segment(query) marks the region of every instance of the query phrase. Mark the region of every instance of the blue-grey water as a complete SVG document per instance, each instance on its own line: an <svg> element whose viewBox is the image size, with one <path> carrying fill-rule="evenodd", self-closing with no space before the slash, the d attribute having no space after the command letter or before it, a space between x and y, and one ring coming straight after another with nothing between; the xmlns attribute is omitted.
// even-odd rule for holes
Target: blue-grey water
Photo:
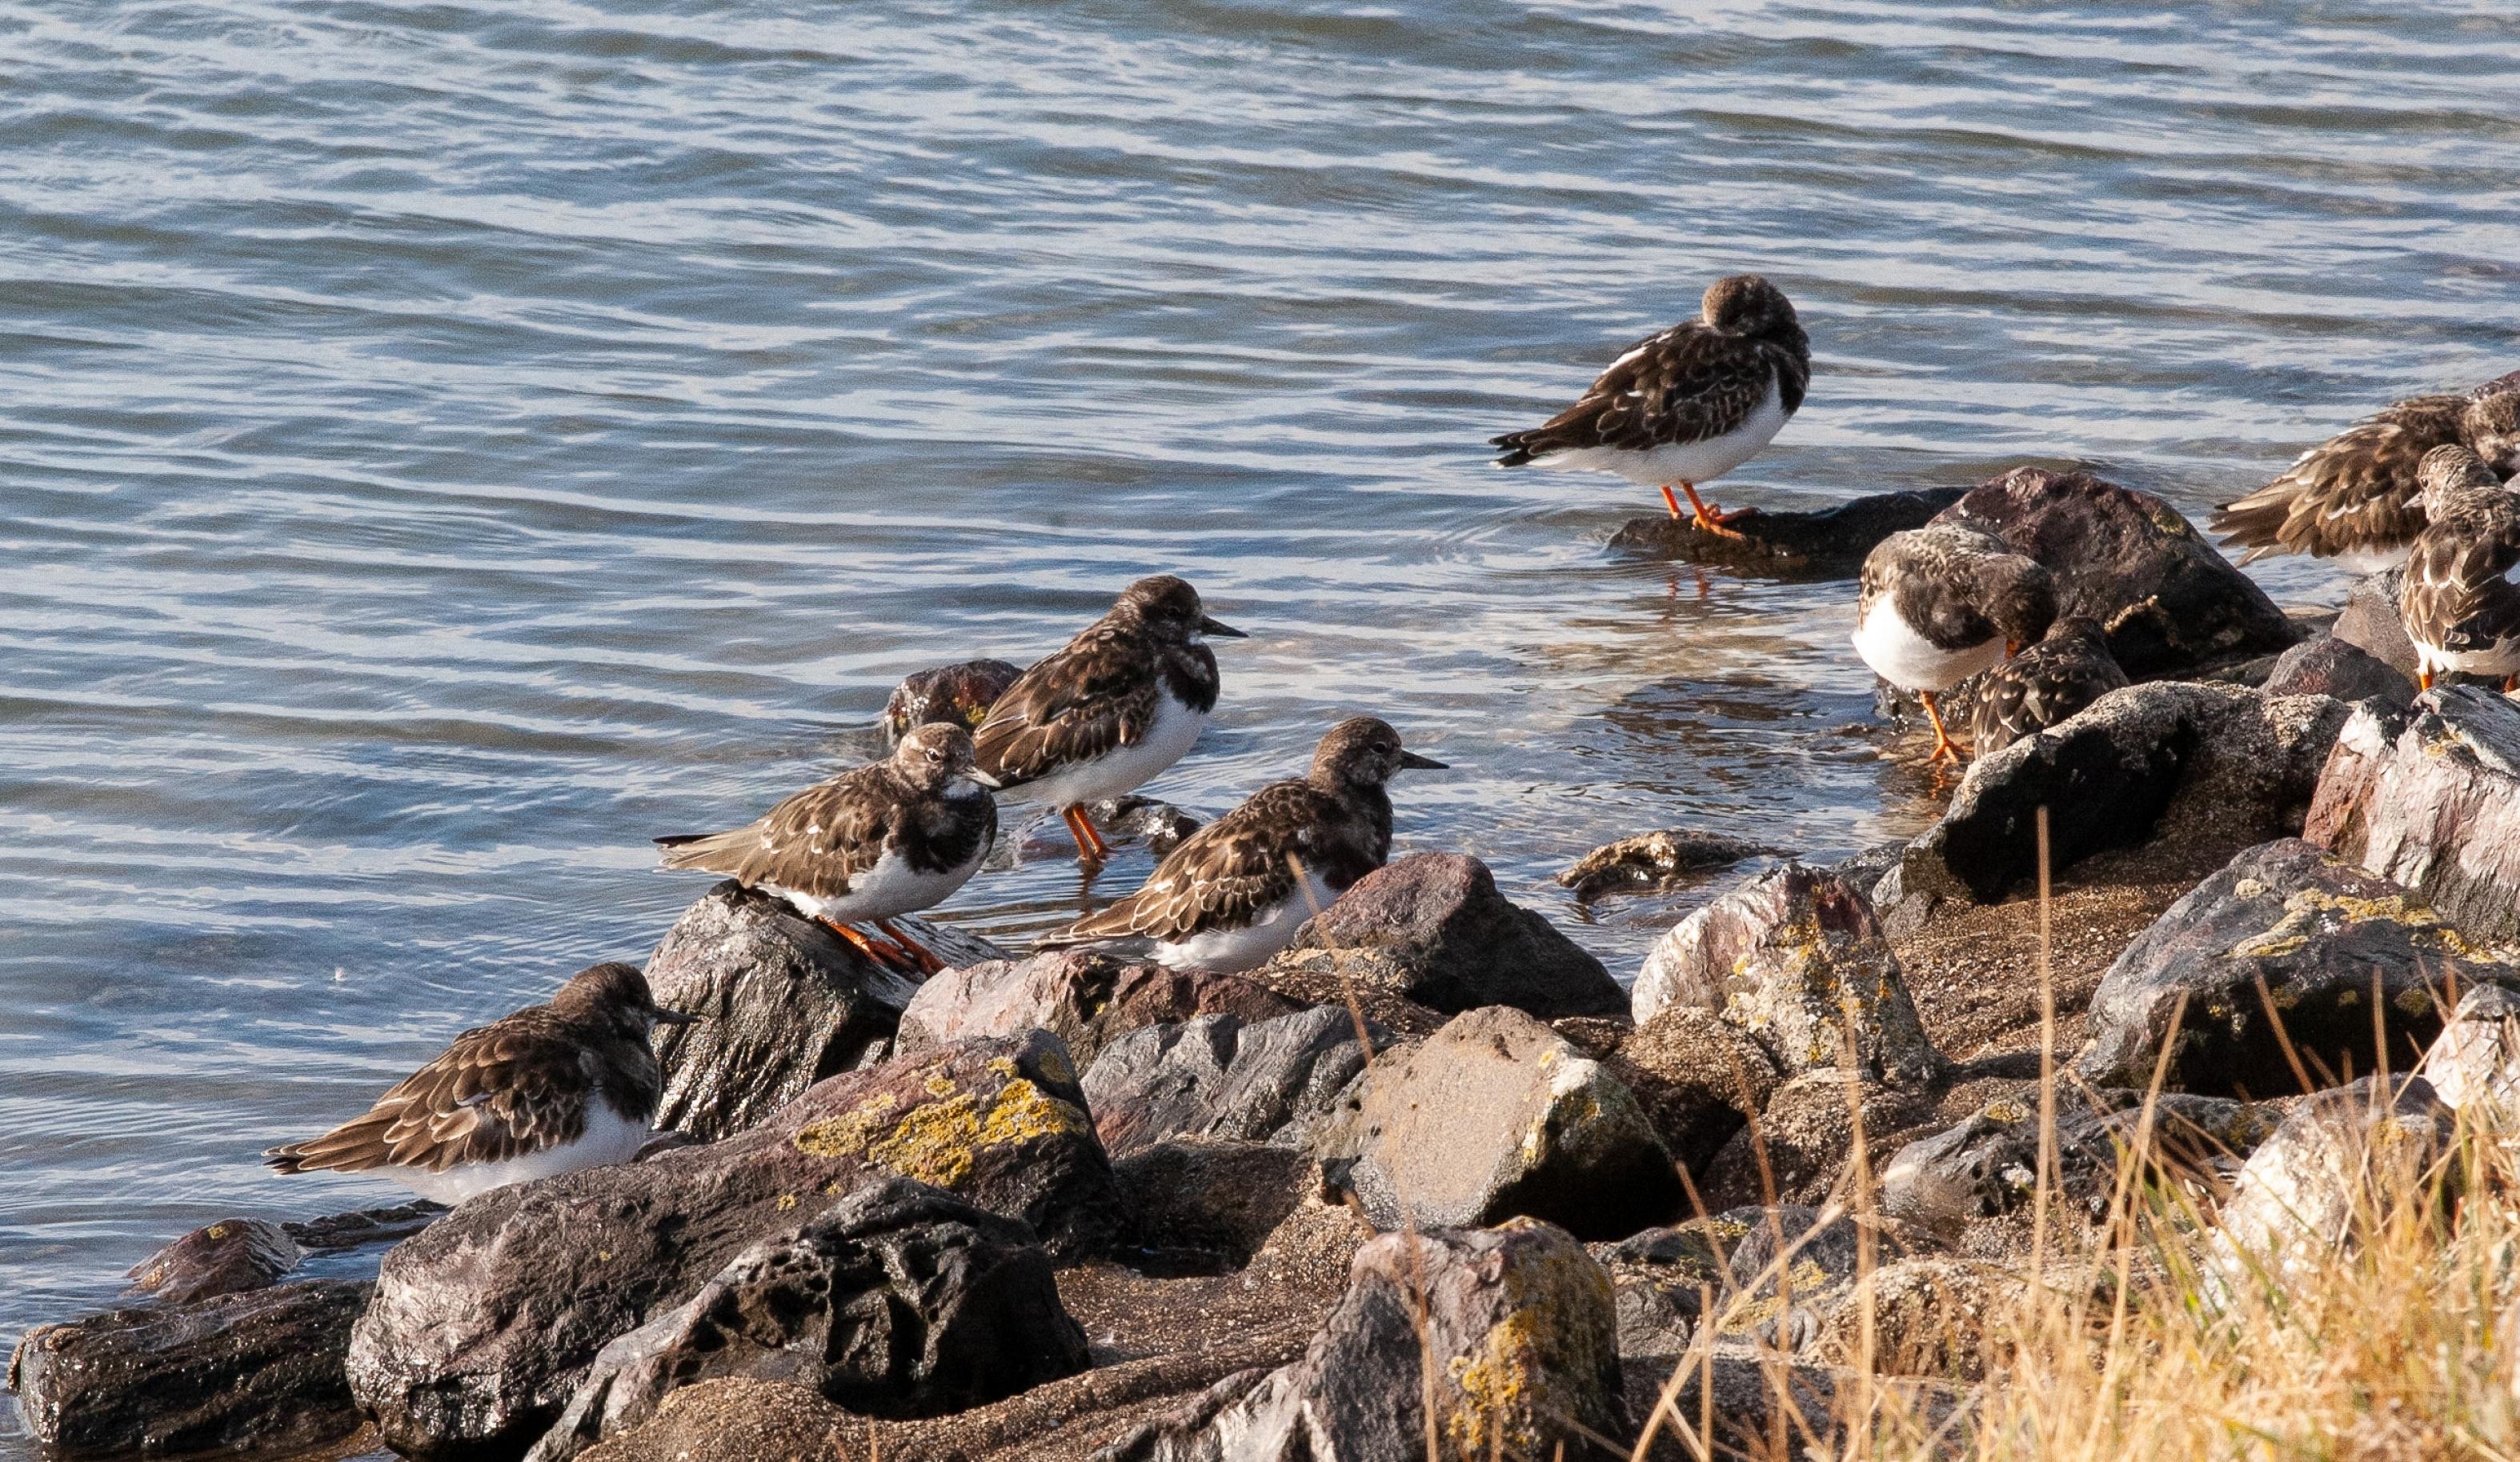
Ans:
<svg viewBox="0 0 2520 1462"><path fill-rule="evenodd" d="M1547 414L1627 340L1689 312L1712 277L1763 270L1799 302L1818 359L1804 413L1716 498L1796 506L2078 460L2199 512L2365 409L2520 366L2520 19L2505 0L2253 4L1599 3L877 0L850 4L99 1L0 7L0 1335L113 1301L121 1270L166 1237L232 1212L297 1217L388 1197L366 1179L271 1177L254 1153L351 1114L459 1029L542 996L584 962L642 955L704 881L651 872L650 835L727 824L863 753L889 684L939 660L1046 653L1140 572L1180 570L1252 639L1226 644L1220 724L1153 791L1206 812L1301 764L1322 728L1371 710L1457 768L1402 784L1402 844L1471 851L1625 974L1693 894L1575 908L1547 876L1608 836L1691 823L1826 854L1919 826L1932 787L1864 735L1868 681L1846 649L1850 586L1780 584L1614 555L1603 540L1655 500L1614 479L1492 471L1480 439ZM1074 868L1053 858L974 882L948 916L1014 935L1076 907ZM2289 562L2263 575L2287 603L2333 600L2333 573ZM1132 852L1097 887L1124 893L1147 864Z"/></svg>

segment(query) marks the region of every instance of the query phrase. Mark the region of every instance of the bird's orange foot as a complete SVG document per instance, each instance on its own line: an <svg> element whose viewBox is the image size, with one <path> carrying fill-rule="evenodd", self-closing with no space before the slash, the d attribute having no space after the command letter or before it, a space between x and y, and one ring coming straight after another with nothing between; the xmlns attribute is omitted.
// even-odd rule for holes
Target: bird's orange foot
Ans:
<svg viewBox="0 0 2520 1462"><path fill-rule="evenodd" d="M874 962L895 969L918 969L919 962L908 950L887 940L877 939L854 927L829 918L819 918L819 922Z"/></svg>
<svg viewBox="0 0 2520 1462"><path fill-rule="evenodd" d="M1111 848L1093 825L1088 815L1081 805L1072 805L1062 810L1061 814L1074 838L1081 863L1098 866L1109 859Z"/></svg>
<svg viewBox="0 0 2520 1462"><path fill-rule="evenodd" d="M876 928L896 945L898 949L908 955L922 975L934 975L946 967L943 961L930 951L886 919L874 920Z"/></svg>
<svg viewBox="0 0 2520 1462"><path fill-rule="evenodd" d="M1941 718L1935 696L1932 692L1919 692L1919 698L1935 732L1935 744L1928 758L1928 766L1948 761L1956 766L1961 759L1961 754L1956 742L1951 738Z"/></svg>
<svg viewBox="0 0 2520 1462"><path fill-rule="evenodd" d="M1689 519L1699 531L1719 537L1741 538L1746 535L1729 526L1730 520L1743 515L1746 509L1725 511L1712 509L1699 497L1692 484L1685 482L1678 484L1690 506ZM1675 519L1682 516L1678 500L1672 496L1671 486L1665 485L1662 490Z"/></svg>

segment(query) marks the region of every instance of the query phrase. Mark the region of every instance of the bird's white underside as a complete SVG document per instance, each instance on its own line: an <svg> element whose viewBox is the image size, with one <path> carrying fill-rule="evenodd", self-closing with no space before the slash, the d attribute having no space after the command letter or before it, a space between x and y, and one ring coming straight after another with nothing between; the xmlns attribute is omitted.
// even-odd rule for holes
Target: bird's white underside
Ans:
<svg viewBox="0 0 2520 1462"><path fill-rule="evenodd" d="M2002 661L2004 646L1998 638L1958 651L1942 650L1907 623L1897 611L1891 596L1884 593L1864 613L1852 638L1860 655L1878 676L1907 691L1944 691L1969 676L1991 668Z"/></svg>
<svg viewBox="0 0 2520 1462"><path fill-rule="evenodd" d="M1302 891L1261 912L1261 916L1240 928L1199 933L1179 942L1155 942L1150 957L1172 969L1238 974L1258 967L1291 945L1299 927L1319 909L1328 908L1336 895L1318 875L1306 874L1310 898Z"/></svg>
<svg viewBox="0 0 2520 1462"><path fill-rule="evenodd" d="M941 871L915 870L898 852L887 849L873 867L851 877L848 893L826 898L765 882L760 888L783 899L809 917L825 918L841 923L855 923L920 912L942 903L974 875L988 852L980 846L963 865Z"/></svg>
<svg viewBox="0 0 2520 1462"><path fill-rule="evenodd" d="M625 1119L599 1097L590 1100L586 1130L577 1140L508 1160L458 1165L439 1172L397 1166L375 1169L377 1175L390 1178L426 1198L452 1205L505 1185L630 1161L652 1134L648 1124Z"/></svg>
<svg viewBox="0 0 2520 1462"><path fill-rule="evenodd" d="M2453 673L2499 677L2520 673L2520 641L2504 640L2486 649L2452 651L2428 642L2420 638L2410 636L2419 665L2424 671L2435 676Z"/></svg>
<svg viewBox="0 0 2520 1462"><path fill-rule="evenodd" d="M1051 807L1088 804L1124 795L1148 783L1182 758L1198 738L1210 719L1164 690L1158 692L1155 716L1146 734L1134 745L1119 747L1100 758L1060 770L1014 789L1009 794Z"/></svg>
<svg viewBox="0 0 2520 1462"><path fill-rule="evenodd" d="M1690 443L1665 445L1642 451L1603 447L1570 449L1547 453L1534 459L1545 465L1612 472L1639 484L1654 486L1679 482L1701 484L1713 481L1748 461L1770 443L1788 420L1778 383L1772 378L1767 394L1749 418L1731 433Z"/></svg>

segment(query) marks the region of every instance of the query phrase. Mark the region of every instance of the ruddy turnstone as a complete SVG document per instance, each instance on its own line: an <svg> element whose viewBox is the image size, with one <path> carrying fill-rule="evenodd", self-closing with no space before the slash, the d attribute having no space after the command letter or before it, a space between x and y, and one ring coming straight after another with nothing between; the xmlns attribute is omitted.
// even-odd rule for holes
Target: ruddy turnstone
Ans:
<svg viewBox="0 0 2520 1462"><path fill-rule="evenodd" d="M1602 373L1577 401L1538 427L1494 437L1500 466L1542 465L1614 472L1640 484L1659 487L1674 518L1682 516L1675 485L1688 498L1696 524L1706 531L1737 536L1700 498L1695 488L1733 469L1762 450L1802 404L1810 377L1810 344L1785 294L1760 276L1734 275L1718 281L1704 291L1699 316L1633 344Z"/></svg>
<svg viewBox="0 0 2520 1462"><path fill-rule="evenodd" d="M998 820L992 795L973 776L973 738L959 725L933 724L912 730L888 759L857 768L791 795L750 824L714 834L660 837L663 868L718 872L788 903L879 961L911 962L925 973L942 966L932 953L886 921L936 906L964 885L977 870L994 838ZM878 943L851 925L870 921L890 945Z"/></svg>
<svg viewBox="0 0 2520 1462"><path fill-rule="evenodd" d="M972 730L983 724L993 703L1020 676L1020 668L1001 659L978 659L918 672L906 677L890 694L881 717L887 739L895 744L914 728L930 724L957 724Z"/></svg>
<svg viewBox="0 0 2520 1462"><path fill-rule="evenodd" d="M2056 619L2040 642L1990 670L1978 687L1972 716L1975 753L1984 756L2065 720L2112 690L2126 687L2130 681L2110 651L2101 624L2087 615L2070 615Z"/></svg>
<svg viewBox="0 0 2520 1462"><path fill-rule="evenodd" d="M2046 636L2058 606L2051 577L2038 562L2014 553L1992 534L1956 522L1940 522L1890 535L1873 548L1862 567L1854 642L1865 663L1893 686L1918 695L1937 733L1932 759L1958 758L1939 712L1935 694L2001 663L2015 650Z"/></svg>
<svg viewBox="0 0 2520 1462"><path fill-rule="evenodd" d="M2335 559L2356 572L2376 572L2403 563L2426 521L2416 470L2428 453L2445 445L2466 446L2499 476L2520 472L2520 372L2462 394L2427 395L2400 401L2306 452L2272 483L2219 509L2210 526L2227 547L2243 548L2242 564L2271 555L2303 553Z"/></svg>
<svg viewBox="0 0 2520 1462"><path fill-rule="evenodd" d="M382 1096L367 1114L311 1140L275 1147L262 1156L281 1174L314 1171L374 1172L437 1202L454 1204L506 1184L630 1161L648 1139L662 1086L662 1072L649 1042L653 1024L686 1022L693 1017L656 1006L641 970L611 961L576 973L546 1004L529 1006L458 1036L445 1051Z"/></svg>
<svg viewBox="0 0 2520 1462"><path fill-rule="evenodd" d="M1171 967L1231 973L1255 968L1288 946L1302 923L1359 878L1384 864L1391 840L1392 808L1383 784L1401 769L1442 769L1445 764L1403 749L1398 732L1379 719L1355 717L1333 728L1320 742L1307 776L1271 784L1187 839L1166 858L1137 892L1038 942L1045 948L1108 941L1144 946L1152 959Z"/></svg>
<svg viewBox="0 0 2520 1462"><path fill-rule="evenodd" d="M2426 455L2419 469L2427 525L2413 544L2401 592L2400 618L2416 650L2420 685L2427 689L2439 675L2455 672L2501 677L2505 693L2520 686L2520 487L2504 485L2476 454L2461 446L2444 446Z"/></svg>
<svg viewBox="0 0 2520 1462"><path fill-rule="evenodd" d="M1029 668L997 700L975 734L978 775L984 783L1058 808L1074 836L1081 862L1098 865L1110 851L1085 812L1085 805L1125 794L1152 779L1187 753L1206 725L1220 690L1217 663L1202 635L1243 638L1243 634L1206 615L1196 589L1178 577L1157 574L1129 585L1110 610L1058 651Z"/></svg>

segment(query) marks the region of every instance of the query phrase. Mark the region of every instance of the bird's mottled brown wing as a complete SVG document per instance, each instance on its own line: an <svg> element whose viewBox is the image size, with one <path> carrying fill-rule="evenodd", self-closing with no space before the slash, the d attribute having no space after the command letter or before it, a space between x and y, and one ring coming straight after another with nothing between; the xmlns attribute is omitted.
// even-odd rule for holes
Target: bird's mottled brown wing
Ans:
<svg viewBox="0 0 2520 1462"><path fill-rule="evenodd" d="M2434 525L2418 539L2401 591L2401 613L2409 634L2444 650L2467 652L2482 651L2520 639L2520 587L2511 577L2520 563L2520 509L2506 500Z"/></svg>
<svg viewBox="0 0 2520 1462"><path fill-rule="evenodd" d="M1012 789L1069 766L1094 760L1141 739L1154 721L1161 681L1155 658L1138 637L1114 627L1098 626L1025 672L993 705L988 718L974 734L975 765L982 777L1002 789Z"/></svg>
<svg viewBox="0 0 2520 1462"><path fill-rule="evenodd" d="M1068 927L1053 943L1136 937L1177 942L1204 928L1239 928L1297 892L1296 870L1289 859L1328 862L1332 852L1312 847L1316 829L1323 824L1325 795L1306 782L1291 779L1263 788L1237 809L1194 833L1168 856L1138 891Z"/></svg>
<svg viewBox="0 0 2520 1462"><path fill-rule="evenodd" d="M516 1015L458 1037L444 1053L382 1096L368 1114L309 1141L273 1149L265 1157L282 1174L323 1169L354 1172L388 1166L406 1166L435 1172L458 1164L508 1160L574 1140L585 1132L587 1100L595 1094L588 1051L533 1012Z"/></svg>
<svg viewBox="0 0 2520 1462"><path fill-rule="evenodd" d="M1975 749L1981 757L2065 720L2112 690L2126 687L2128 679L2112 657L2082 653L2078 646L2051 653L2047 646L2037 646L1987 673L1976 694L1972 725Z"/></svg>
<svg viewBox="0 0 2520 1462"><path fill-rule="evenodd" d="M1637 343L1609 367L1576 402L1539 427L1494 438L1509 466L1551 452L1593 447L1643 451L1666 445L1690 443L1724 435L1745 424L1776 382L1776 364L1756 340L1725 333L1691 320Z"/></svg>
<svg viewBox="0 0 2520 1462"><path fill-rule="evenodd" d="M882 763L854 769L789 796L754 822L724 832L684 839L663 839L662 865L722 873L751 886L767 884L826 898L847 893L850 878L872 867L880 857L898 807L897 793Z"/></svg>
<svg viewBox="0 0 2520 1462"><path fill-rule="evenodd" d="M2267 486L2219 509L2209 527L2229 547L2245 548L2242 564L2273 554L2304 553L2321 555L2404 546L2425 525L2415 472L2426 452L2458 441L2458 418L2466 403L2462 396L2445 395L2413 398L2396 404L2308 451Z"/></svg>

